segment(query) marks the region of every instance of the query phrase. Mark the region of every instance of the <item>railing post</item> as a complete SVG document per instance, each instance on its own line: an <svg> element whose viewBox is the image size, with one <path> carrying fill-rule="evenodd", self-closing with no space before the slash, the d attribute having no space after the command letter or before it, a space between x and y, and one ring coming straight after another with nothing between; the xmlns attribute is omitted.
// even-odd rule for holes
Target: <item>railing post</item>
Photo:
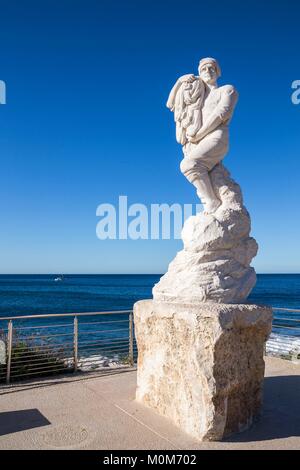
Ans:
<svg viewBox="0 0 300 470"><path fill-rule="evenodd" d="M77 372L78 366L78 319L76 315L74 318L74 372Z"/></svg>
<svg viewBox="0 0 300 470"><path fill-rule="evenodd" d="M129 315L129 363L132 368L134 365L133 345L134 334L133 329L133 314L132 311Z"/></svg>
<svg viewBox="0 0 300 470"><path fill-rule="evenodd" d="M7 345L7 366L6 379L6 383L9 384L10 382L11 367L12 351L13 328L13 324L12 320L9 320L8 325Z"/></svg>

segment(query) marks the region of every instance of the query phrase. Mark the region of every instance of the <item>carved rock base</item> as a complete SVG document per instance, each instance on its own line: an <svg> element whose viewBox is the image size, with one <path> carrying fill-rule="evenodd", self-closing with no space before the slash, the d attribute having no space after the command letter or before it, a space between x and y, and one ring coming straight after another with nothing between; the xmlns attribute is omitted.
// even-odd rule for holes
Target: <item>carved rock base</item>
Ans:
<svg viewBox="0 0 300 470"><path fill-rule="evenodd" d="M135 331L138 349L138 366L136 400L160 414L172 420L174 424L187 433L201 440L220 440L226 436L248 429L260 412L262 400L262 388L264 376L264 344L271 330L272 312L270 308L251 304L239 305L204 303L196 305L156 302L150 300L136 302L134 309Z"/></svg>
<svg viewBox="0 0 300 470"><path fill-rule="evenodd" d="M244 205L241 189L237 183L231 178L229 173L222 164L217 164L210 173L213 188L222 203L215 213L208 215L202 212L187 219L182 230L183 250L179 251L169 266L167 272L153 288L153 300L163 302L199 303L206 302L213 302L230 304L235 303L244 303L256 282L256 276L254 268L250 264L258 249L257 243L250 235L251 223L249 214Z"/></svg>

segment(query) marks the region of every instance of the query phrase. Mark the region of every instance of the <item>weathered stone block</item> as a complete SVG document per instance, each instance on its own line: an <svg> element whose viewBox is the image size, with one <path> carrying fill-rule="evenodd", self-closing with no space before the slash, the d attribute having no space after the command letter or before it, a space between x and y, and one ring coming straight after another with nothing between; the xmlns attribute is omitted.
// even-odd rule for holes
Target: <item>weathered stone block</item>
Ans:
<svg viewBox="0 0 300 470"><path fill-rule="evenodd" d="M136 303L134 307L135 331L138 349L138 367L136 399L140 402L173 421L176 425L189 434L201 440L219 440L233 433L240 432L248 428L260 413L264 372L264 344L271 330L272 312L270 308L251 304L237 305L206 303L196 305L155 302L151 300L145 300Z"/></svg>

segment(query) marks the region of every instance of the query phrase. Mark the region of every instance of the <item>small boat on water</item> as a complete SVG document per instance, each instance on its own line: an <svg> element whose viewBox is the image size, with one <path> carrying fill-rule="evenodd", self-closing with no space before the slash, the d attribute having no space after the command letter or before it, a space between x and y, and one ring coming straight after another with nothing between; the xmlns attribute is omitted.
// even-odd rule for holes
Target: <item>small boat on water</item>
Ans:
<svg viewBox="0 0 300 470"><path fill-rule="evenodd" d="M64 280L64 279L63 275L59 276L54 279L54 282L60 282Z"/></svg>

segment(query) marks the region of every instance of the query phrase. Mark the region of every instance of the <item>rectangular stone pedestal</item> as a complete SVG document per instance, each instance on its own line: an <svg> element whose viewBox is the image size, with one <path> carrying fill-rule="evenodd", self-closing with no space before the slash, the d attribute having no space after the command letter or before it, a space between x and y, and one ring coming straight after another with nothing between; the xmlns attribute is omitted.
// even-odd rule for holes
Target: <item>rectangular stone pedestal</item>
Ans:
<svg viewBox="0 0 300 470"><path fill-rule="evenodd" d="M138 366L136 400L171 420L176 425L189 434L201 440L220 440L228 435L246 430L260 413L264 373L264 344L271 330L272 312L270 308L254 305L234 305L207 303L195 305L155 302L150 300L136 302L134 309L135 331L138 349Z"/></svg>

